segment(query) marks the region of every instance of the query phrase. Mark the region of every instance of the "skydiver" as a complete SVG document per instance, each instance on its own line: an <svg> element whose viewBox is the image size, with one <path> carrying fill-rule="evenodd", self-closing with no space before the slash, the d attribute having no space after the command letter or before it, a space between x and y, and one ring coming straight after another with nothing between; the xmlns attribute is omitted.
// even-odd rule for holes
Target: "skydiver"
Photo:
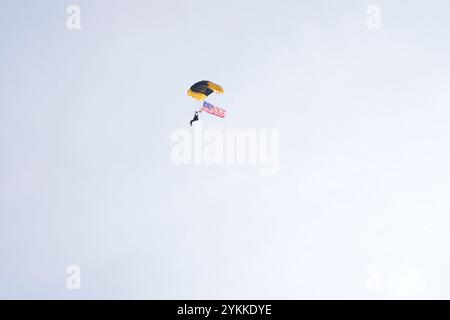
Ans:
<svg viewBox="0 0 450 320"><path fill-rule="evenodd" d="M196 111L194 117L190 122L190 126L192 126L192 123L199 120L198 113L198 111Z"/></svg>

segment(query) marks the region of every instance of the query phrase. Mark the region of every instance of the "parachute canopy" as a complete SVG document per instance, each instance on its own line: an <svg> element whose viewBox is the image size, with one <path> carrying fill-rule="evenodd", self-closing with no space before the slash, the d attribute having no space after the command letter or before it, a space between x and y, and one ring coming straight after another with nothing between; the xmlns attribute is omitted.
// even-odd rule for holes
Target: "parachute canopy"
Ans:
<svg viewBox="0 0 450 320"><path fill-rule="evenodd" d="M195 99L198 100L202 101L203 100L212 93L214 92L219 93L224 93L223 88L219 85L209 81L205 80L198 82L191 86L187 93L189 95Z"/></svg>

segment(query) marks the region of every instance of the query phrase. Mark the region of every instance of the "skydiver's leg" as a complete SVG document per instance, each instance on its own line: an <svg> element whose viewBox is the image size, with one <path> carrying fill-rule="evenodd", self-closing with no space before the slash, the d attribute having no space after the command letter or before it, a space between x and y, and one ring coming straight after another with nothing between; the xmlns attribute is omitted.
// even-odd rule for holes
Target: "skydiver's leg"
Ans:
<svg viewBox="0 0 450 320"><path fill-rule="evenodd" d="M192 123L199 120L198 117L194 117L190 122L191 127L192 125Z"/></svg>

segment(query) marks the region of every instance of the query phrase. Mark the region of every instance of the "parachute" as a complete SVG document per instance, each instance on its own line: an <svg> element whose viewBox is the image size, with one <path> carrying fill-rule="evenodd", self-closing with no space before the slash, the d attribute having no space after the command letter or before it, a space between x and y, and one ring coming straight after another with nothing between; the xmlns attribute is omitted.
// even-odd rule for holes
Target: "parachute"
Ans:
<svg viewBox="0 0 450 320"><path fill-rule="evenodd" d="M198 114L204 111L205 112L216 116L222 118L224 118L226 114L226 110L215 106L205 101L204 101L208 96L214 92L218 93L222 93L224 92L223 88L219 85L207 80L203 80L196 83L191 86L187 93L187 94L195 99L203 102L201 109L195 112L194 118L190 122L191 127L194 122L199 120Z"/></svg>
<svg viewBox="0 0 450 320"><path fill-rule="evenodd" d="M212 93L214 92L219 93L223 93L224 92L223 88L219 85L212 82L210 81L204 80L196 83L191 86L187 93L190 96L197 100L203 101L204 100Z"/></svg>

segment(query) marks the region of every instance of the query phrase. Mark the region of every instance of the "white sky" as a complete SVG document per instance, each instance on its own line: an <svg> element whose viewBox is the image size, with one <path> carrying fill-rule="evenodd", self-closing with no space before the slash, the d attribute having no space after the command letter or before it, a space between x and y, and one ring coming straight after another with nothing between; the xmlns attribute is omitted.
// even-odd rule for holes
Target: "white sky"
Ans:
<svg viewBox="0 0 450 320"><path fill-rule="evenodd" d="M136 298L141 299L290 298L450 298L450 166L450 91L450 44L448 40L450 3L446 0L414 1L272 1L136 1L23 1L1 0L0 11L0 298ZM229 111L226 120L201 115L204 128L274 128L280 130L280 169L277 176L261 176L256 166L174 166L170 159L172 130L186 127L197 105L185 92L192 83L206 78L224 86L226 94L210 99ZM82 30L69 32L66 27L66 7L72 3L81 6ZM382 29L376 32L366 29L366 8L375 2L382 10ZM66 266L78 264L82 271L82 290L66 290Z"/></svg>

